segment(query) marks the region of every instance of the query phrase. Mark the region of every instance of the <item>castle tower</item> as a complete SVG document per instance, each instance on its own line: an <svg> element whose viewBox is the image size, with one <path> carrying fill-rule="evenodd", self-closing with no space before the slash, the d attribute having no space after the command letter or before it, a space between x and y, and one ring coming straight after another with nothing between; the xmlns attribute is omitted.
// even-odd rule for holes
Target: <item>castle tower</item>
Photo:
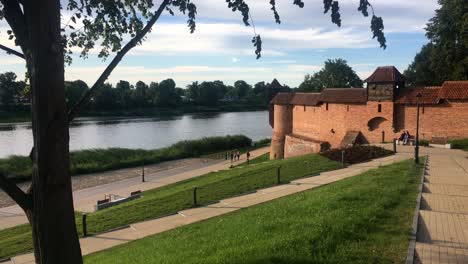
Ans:
<svg viewBox="0 0 468 264"><path fill-rule="evenodd" d="M400 92L405 86L405 79L403 75L393 66L383 66L376 69L372 75L365 80L367 84L368 94L368 100L381 102L386 101L394 101L399 96Z"/></svg>
<svg viewBox="0 0 468 264"><path fill-rule="evenodd" d="M366 79L368 96L367 103L368 113L370 113L369 119L367 125L368 129L365 132L370 142L387 142L394 138L396 123L395 102L405 85L405 80L403 75L393 66L385 66L383 67L378 67L371 76Z"/></svg>
<svg viewBox="0 0 468 264"><path fill-rule="evenodd" d="M285 137L292 132L292 107L289 102L290 97L290 93L278 93L272 101L274 108L273 110L274 112L273 116L274 120L273 124L272 141L270 149L270 159L280 159L284 158Z"/></svg>

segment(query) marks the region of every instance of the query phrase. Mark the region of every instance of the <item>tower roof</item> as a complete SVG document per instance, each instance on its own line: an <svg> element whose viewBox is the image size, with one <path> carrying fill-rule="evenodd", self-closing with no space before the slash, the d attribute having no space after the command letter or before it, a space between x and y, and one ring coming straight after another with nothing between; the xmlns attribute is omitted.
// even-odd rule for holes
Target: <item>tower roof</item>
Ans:
<svg viewBox="0 0 468 264"><path fill-rule="evenodd" d="M396 67L392 66L381 66L376 69L372 75L367 78L364 82L371 83L390 82L395 83L399 82L403 82L405 81L405 77L400 73Z"/></svg>
<svg viewBox="0 0 468 264"><path fill-rule="evenodd" d="M276 78L274 79L273 80L269 86L269 89L274 89L279 90L283 89L283 86L279 83L277 79Z"/></svg>

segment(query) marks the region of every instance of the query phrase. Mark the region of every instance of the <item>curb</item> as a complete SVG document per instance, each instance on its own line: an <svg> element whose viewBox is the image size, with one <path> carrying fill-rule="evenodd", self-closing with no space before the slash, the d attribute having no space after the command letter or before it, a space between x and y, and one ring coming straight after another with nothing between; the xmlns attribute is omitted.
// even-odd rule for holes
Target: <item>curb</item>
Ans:
<svg viewBox="0 0 468 264"><path fill-rule="evenodd" d="M416 242L418 227L419 217L420 205L421 207L422 191L428 163L429 157L427 154L425 162L423 166L423 170L421 180L418 187L419 191L418 198L417 196L412 226L411 237L407 253L406 264L412 264L414 263Z"/></svg>

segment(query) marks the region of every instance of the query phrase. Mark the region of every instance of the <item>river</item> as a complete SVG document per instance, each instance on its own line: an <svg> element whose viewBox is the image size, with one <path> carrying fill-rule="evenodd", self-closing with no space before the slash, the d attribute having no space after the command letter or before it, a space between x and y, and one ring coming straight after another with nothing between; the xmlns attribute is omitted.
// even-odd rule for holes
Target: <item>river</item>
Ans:
<svg viewBox="0 0 468 264"><path fill-rule="evenodd" d="M73 150L114 147L151 149L165 147L182 140L195 139L204 137L243 134L255 140L271 137L271 129L268 122L268 111L256 111L254 112L210 113L202 113L156 118L89 118L79 118L73 122L70 128L70 149ZM13 155L28 155L33 142L30 123L0 124L0 159Z"/></svg>

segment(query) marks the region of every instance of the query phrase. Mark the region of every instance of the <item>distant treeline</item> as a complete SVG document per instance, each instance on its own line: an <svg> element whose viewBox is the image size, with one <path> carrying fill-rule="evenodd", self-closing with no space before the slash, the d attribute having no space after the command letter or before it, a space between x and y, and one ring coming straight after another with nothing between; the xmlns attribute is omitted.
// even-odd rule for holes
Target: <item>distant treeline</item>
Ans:
<svg viewBox="0 0 468 264"><path fill-rule="evenodd" d="M173 79L167 79L160 82L152 82L148 84L142 81L132 84L124 80L119 81L115 86L111 84L107 83L100 87L91 101L86 107L85 111L109 111L116 110L123 111L132 109L153 108L171 108L201 106L206 106L211 107L229 104L266 107L268 103L267 83L263 82L258 82L253 86L242 80L236 81L233 86L224 84L222 81L202 82L194 82L188 85L185 89L178 87ZM13 72L0 73L0 106L4 109L25 109L20 106L29 105L29 96L30 90L28 85L23 81L18 81L16 76ZM66 101L69 108L73 106L89 88L88 84L81 80L67 81L65 85Z"/></svg>

